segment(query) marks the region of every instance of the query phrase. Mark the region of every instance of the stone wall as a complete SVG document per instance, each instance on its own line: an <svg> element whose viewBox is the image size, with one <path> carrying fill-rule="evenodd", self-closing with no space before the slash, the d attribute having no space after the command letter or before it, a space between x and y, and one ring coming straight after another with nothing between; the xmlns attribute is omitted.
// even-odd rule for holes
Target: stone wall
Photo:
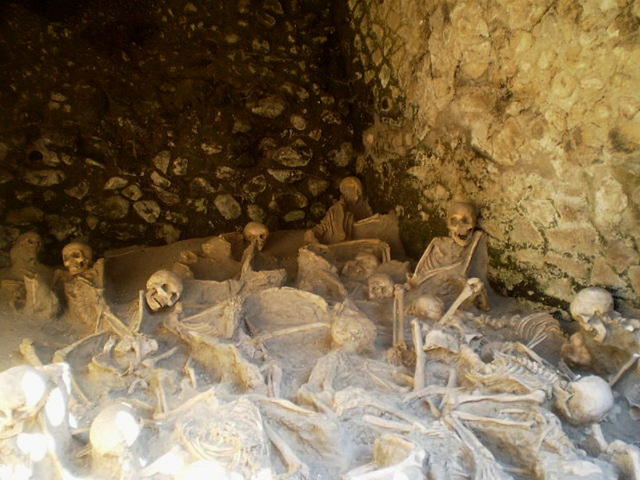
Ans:
<svg viewBox="0 0 640 480"><path fill-rule="evenodd" d="M372 179L378 178L387 195L384 206L401 212L407 249L416 255L433 235L444 232L444 207L455 195L474 198L481 210L480 227L490 235L491 277L502 290L538 299L568 301L582 286L597 285L611 290L620 299L637 306L640 289L640 87L640 3L629 0L545 1L508 0L484 1L398 0L394 1L348 0L354 34L351 70L363 88L373 93L378 119L363 135L365 153L359 160L360 173Z"/></svg>
<svg viewBox="0 0 640 480"><path fill-rule="evenodd" d="M0 114L0 248L6 265L8 248L20 232L37 229L45 238L48 263L60 263L60 247L76 237L88 241L99 254L107 248L135 244L158 244L241 229L250 220L264 221L273 229L305 228L316 223L339 194L336 182L354 171L355 155L349 91L334 16L338 10L330 2L261 0L257 1L211 2L204 0L75 1L27 2L2 2L0 20Z"/></svg>

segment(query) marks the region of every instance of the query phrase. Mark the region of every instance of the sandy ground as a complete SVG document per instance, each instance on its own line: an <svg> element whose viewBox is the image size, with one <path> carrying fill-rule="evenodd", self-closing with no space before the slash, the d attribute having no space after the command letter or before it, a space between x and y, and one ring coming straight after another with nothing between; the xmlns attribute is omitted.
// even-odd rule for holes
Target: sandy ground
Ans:
<svg viewBox="0 0 640 480"><path fill-rule="evenodd" d="M137 299L138 292L143 289L148 276L159 268L168 268L183 257L180 253L186 250L197 251L206 239L194 239L162 247L135 247L109 252L106 259L107 298L113 312L127 323L138 309ZM192 360L187 346L173 334L157 328L169 314L154 315L146 308L141 331L158 341L158 354L176 348L172 355L156 365L167 377L169 407L181 405L188 392L201 391L224 380L225 373ZM280 387L282 398L294 399L300 387L309 381L309 376L317 361L324 357L330 349L325 328L314 331L264 342L266 354L263 361L263 374L268 365L279 365L282 371ZM63 316L45 324L6 313L0 316L0 327L3 333L0 339L0 370L25 362L19 352L20 342L25 338L31 339L42 362L49 363L54 352L80 338L82 334L68 323ZM117 379L114 384L107 377L85 376L87 363L106 343L106 337L93 340L74 352L67 359L86 393L98 403L104 403L112 396L130 399L153 405L157 399L142 388L136 388ZM350 372L342 372L348 384L358 384L362 379L347 377L360 369L357 362L364 361L368 368L377 368L385 363L385 354L392 345L392 301L372 302L361 296L354 303L376 324L377 334L374 349L365 355L362 360L352 356L344 365ZM640 439L640 422L630 417L629 409L620 392L633 386L639 377L637 372L630 372L615 388L616 405L602 424L603 431L608 441L619 439L632 444ZM253 307L245 305L246 326L254 336L275 329L299 325L301 320L286 313L288 305L269 305L253 300ZM523 316L533 312L545 311L567 319L566 313L530 302L501 297L490 292L491 318ZM147 433L144 449L148 452L170 448L171 436L159 440ZM193 367L195 388L188 387L183 368L188 364ZM569 437L576 440L583 437L583 432L567 424L562 426ZM332 478L336 473L328 463L317 470L324 473L317 478ZM362 445L350 452L353 467L369 458L355 453ZM412 375L412 370L376 371L384 379L386 374L399 373L406 377ZM85 411L84 427L88 428L90 420L97 410ZM569 333L577 328L575 323L562 321L561 325ZM283 240L284 244L296 245L300 240L298 235ZM408 323L405 327L405 335L411 345L411 332ZM228 399L237 398L238 392L227 391ZM257 311L254 305L266 305L265 311ZM291 305L298 313L303 304ZM278 460L276 470L284 467Z"/></svg>

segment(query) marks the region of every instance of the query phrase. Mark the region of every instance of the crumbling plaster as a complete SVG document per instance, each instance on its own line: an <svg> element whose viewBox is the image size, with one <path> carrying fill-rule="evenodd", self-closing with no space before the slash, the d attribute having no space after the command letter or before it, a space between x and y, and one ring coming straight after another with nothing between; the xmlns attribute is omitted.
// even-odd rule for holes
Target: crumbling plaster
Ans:
<svg viewBox="0 0 640 480"><path fill-rule="evenodd" d="M466 1L412 0L384 1L348 0L354 34L352 72L373 95L379 119L362 137L366 150L358 165L362 174L382 181L389 195L384 206L401 211L408 250L418 252L434 232L441 231L445 202L459 195L474 198L481 210L480 226L489 234L492 280L505 291L567 302L582 285L598 285L613 291L618 300L637 305L640 288L640 155L640 50L639 45L640 3L631 1Z"/></svg>

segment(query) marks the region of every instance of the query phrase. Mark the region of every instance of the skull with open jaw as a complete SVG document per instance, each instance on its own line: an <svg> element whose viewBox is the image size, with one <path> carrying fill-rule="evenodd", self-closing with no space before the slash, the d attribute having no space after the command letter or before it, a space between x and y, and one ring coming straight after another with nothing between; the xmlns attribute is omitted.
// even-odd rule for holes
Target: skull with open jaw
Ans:
<svg viewBox="0 0 640 480"><path fill-rule="evenodd" d="M150 276L146 284L145 298L150 309L155 312L165 308L169 308L176 304L182 294L183 286L182 280L174 273L168 270L159 270Z"/></svg>
<svg viewBox="0 0 640 480"><path fill-rule="evenodd" d="M449 231L449 235L453 239L455 243L463 247L469 244L472 238L473 232L476 226L477 219L475 207L472 203L468 202L459 201L452 203L447 212L447 227Z"/></svg>

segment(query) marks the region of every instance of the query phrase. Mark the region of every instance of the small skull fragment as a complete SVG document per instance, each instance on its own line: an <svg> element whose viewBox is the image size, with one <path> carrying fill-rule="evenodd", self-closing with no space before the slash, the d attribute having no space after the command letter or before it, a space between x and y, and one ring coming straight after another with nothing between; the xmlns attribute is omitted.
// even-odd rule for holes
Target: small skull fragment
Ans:
<svg viewBox="0 0 640 480"><path fill-rule="evenodd" d="M345 277L356 280L365 280L372 275L380 263L378 259L374 254L366 252L361 252L352 260L347 261L343 267L341 272Z"/></svg>
<svg viewBox="0 0 640 480"><path fill-rule="evenodd" d="M250 244L255 243L256 247L258 251L262 251L264 247L269 236L269 230L264 224L257 222L252 221L247 224L242 232L246 242Z"/></svg>
<svg viewBox="0 0 640 480"><path fill-rule="evenodd" d="M179 276L168 270L159 270L150 276L146 284L145 298L150 309L155 312L165 308L169 308L176 304L182 294L183 284Z"/></svg>
<svg viewBox="0 0 640 480"><path fill-rule="evenodd" d="M392 278L388 274L380 273L372 275L368 278L368 293L369 299L384 299L393 297L394 287Z"/></svg>
<svg viewBox="0 0 640 480"><path fill-rule="evenodd" d="M441 319L444 314L444 304L440 298L430 294L424 294L414 300L409 307L408 312L411 315L430 321L437 321Z"/></svg>
<svg viewBox="0 0 640 480"><path fill-rule="evenodd" d="M463 247L469 244L471 240L473 232L476 226L477 219L475 206L469 202L458 201L451 204L447 213L447 226L451 238L459 245Z"/></svg>
<svg viewBox="0 0 640 480"><path fill-rule="evenodd" d="M358 310L349 307L339 303L334 312L334 319L331 326L331 335L333 346L349 352L362 352L371 347L375 341L376 337L376 327L368 317Z"/></svg>

